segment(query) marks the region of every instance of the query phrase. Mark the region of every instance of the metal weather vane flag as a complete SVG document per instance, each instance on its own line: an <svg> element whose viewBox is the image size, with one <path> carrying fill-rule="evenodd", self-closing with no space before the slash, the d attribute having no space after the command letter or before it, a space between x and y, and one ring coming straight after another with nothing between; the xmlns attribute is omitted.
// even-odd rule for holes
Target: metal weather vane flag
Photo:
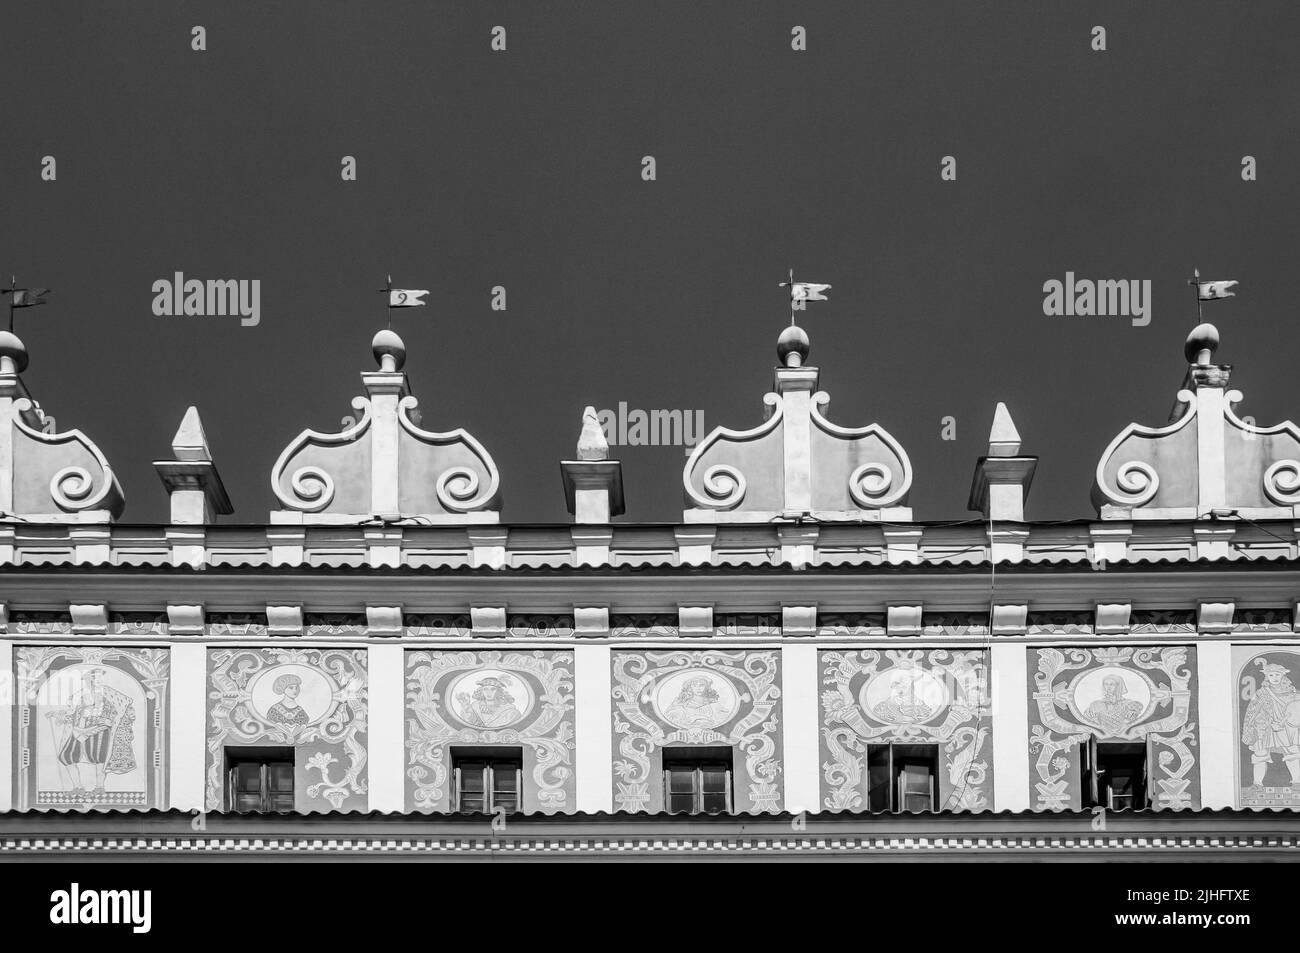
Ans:
<svg viewBox="0 0 1300 953"><path fill-rule="evenodd" d="M9 321L8 330L12 333L14 326L14 313L15 309L38 306L47 303L43 298L50 293L50 289L40 288L32 289L18 288L16 284L16 277L11 276L10 287L2 289L9 307Z"/></svg>
<svg viewBox="0 0 1300 953"><path fill-rule="evenodd" d="M1199 269L1194 269L1193 278L1187 282L1196 289L1199 321L1201 313L1201 303L1205 301L1214 300L1235 296L1235 291L1229 290L1238 284L1238 280L1219 280L1203 281L1199 274Z"/></svg>
<svg viewBox="0 0 1300 953"><path fill-rule="evenodd" d="M430 293L428 289L397 289L392 287L391 274L387 278L385 289L379 290L386 295L386 307L390 311L395 308L421 307L428 305L422 298ZM388 324L391 329L391 313Z"/></svg>
<svg viewBox="0 0 1300 953"><path fill-rule="evenodd" d="M808 301L823 301L828 300L824 293L829 290L832 286L826 283L802 282L795 281L792 267L788 274L788 281L778 283L778 287L786 287L790 288L791 314L791 326L795 324L795 310L802 307L801 303Z"/></svg>

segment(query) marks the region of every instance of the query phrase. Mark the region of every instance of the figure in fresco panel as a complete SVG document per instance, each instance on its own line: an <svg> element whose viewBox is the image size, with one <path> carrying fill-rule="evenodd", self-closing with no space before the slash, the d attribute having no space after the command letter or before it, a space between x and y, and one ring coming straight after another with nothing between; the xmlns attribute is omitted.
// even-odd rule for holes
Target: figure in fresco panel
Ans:
<svg viewBox="0 0 1300 953"><path fill-rule="evenodd" d="M298 701L302 686L302 678L295 674L287 673L277 677L272 686L274 693L281 697L267 710L267 720L290 728L305 727L310 721L309 715Z"/></svg>
<svg viewBox="0 0 1300 953"><path fill-rule="evenodd" d="M93 667L83 671L81 688L67 707L47 714L56 735L57 760L66 789L78 797L104 795L107 774L125 774L136 768L133 750L135 709L130 699L119 691L103 684L104 668Z"/></svg>
<svg viewBox="0 0 1300 953"><path fill-rule="evenodd" d="M1103 679L1103 697L1095 700L1085 710L1085 717L1090 723L1100 726L1112 735L1120 734L1139 718L1145 707L1138 701L1126 698L1128 689L1124 679L1120 675L1112 674Z"/></svg>
<svg viewBox="0 0 1300 953"><path fill-rule="evenodd" d="M1253 785L1262 792L1265 775L1274 754L1280 754L1289 773L1292 786L1300 784L1300 696L1293 684L1285 667L1262 659L1255 660L1263 671L1263 681L1248 704L1242 731L1242 742L1252 751Z"/></svg>
<svg viewBox="0 0 1300 953"><path fill-rule="evenodd" d="M474 727L493 728L505 727L519 721L522 715L508 689L505 677L492 675L479 680L474 691L468 695L462 692L456 695L458 711L465 723Z"/></svg>
<svg viewBox="0 0 1300 953"><path fill-rule="evenodd" d="M701 728L712 728L718 725L724 718L719 716L718 707L721 697L709 675L699 675L690 678L684 682L678 696L664 713L664 717L672 724L682 729Z"/></svg>
<svg viewBox="0 0 1300 953"><path fill-rule="evenodd" d="M933 715L934 709L916 695L916 677L908 673L899 673L894 675L890 682L890 693L888 698L876 704L872 709L872 713L883 722L895 724L909 724L923 722Z"/></svg>

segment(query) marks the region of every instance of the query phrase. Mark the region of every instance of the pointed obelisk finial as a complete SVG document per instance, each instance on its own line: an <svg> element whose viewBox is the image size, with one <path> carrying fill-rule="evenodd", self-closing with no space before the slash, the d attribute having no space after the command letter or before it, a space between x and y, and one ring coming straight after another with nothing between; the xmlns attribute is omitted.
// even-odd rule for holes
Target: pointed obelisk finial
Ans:
<svg viewBox="0 0 1300 953"><path fill-rule="evenodd" d="M577 456L579 461L603 461L608 459L609 451L609 446L599 422L594 406L588 406L584 409L582 421L582 428L577 445Z"/></svg>
<svg viewBox="0 0 1300 953"><path fill-rule="evenodd" d="M233 512L233 507L212 457L197 407L189 406L172 440L173 460L154 461L154 466L170 497L171 523L175 525L199 525L211 523L215 514L227 515ZM193 534L182 534L172 545L173 562L177 564L201 564L205 559L202 541L196 543Z"/></svg>
<svg viewBox="0 0 1300 953"><path fill-rule="evenodd" d="M968 506L992 522L1005 521L1023 522L1024 518L1024 505L1037 464L1038 457L1020 454L1021 438L1005 403L998 402L989 436L988 452L977 461ZM1018 561L1023 555L1023 536L1013 531L1010 536L990 526L990 554L994 561Z"/></svg>
<svg viewBox="0 0 1300 953"><path fill-rule="evenodd" d="M171 442L175 459L179 461L211 461L212 457L199 414L196 406L189 406L179 427Z"/></svg>
<svg viewBox="0 0 1300 953"><path fill-rule="evenodd" d="M1021 445L1021 438L1005 403L999 402L996 407L994 418L990 433L988 455L998 457L1010 457L1018 455Z"/></svg>

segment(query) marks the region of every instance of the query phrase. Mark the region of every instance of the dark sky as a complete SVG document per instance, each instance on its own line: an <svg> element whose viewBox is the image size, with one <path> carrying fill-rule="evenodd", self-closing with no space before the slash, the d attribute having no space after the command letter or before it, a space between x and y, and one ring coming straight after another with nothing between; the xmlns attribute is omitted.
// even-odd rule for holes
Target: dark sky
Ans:
<svg viewBox="0 0 1300 953"><path fill-rule="evenodd" d="M567 521L557 462L572 453L583 406L703 409L706 425L756 426L788 308L777 283L788 269L835 287L804 319L836 424L885 426L911 454L917 519L960 519L997 400L1006 400L1039 469L1027 512L1035 520L1089 517L1091 476L1104 446L1130 420L1162 425L1184 372L1182 341L1196 321L1188 274L1240 279L1238 298L1205 306L1246 398L1237 410L1267 424L1298 415L1295 316L1300 185L1300 5L1290 2L1217 3L723 2L164 2L6 4L0 72L6 130L0 150L0 272L55 291L48 306L18 313L32 362L24 380L62 428L80 427L103 448L125 488L127 522L165 520L167 499L154 472L187 405L197 405L241 522L266 521L273 461L303 426L335 431L372 360L368 342L383 322L382 281L433 289L428 308L395 313L427 429L469 428L498 461L509 522ZM151 283L180 269L189 277L261 279L262 324L244 329L236 318L154 317ZM1042 284L1065 275L1153 281L1152 320L1044 317ZM630 521L675 521L682 511L679 447L622 448ZM340 181L341 156L357 156L358 181ZM1259 181L1241 181L1241 156L1257 157ZM808 52L789 49L794 24L808 28ZM507 27L508 52L490 51L490 29ZM958 181L940 181L942 156L957 157ZM192 25L207 27L207 52L190 50ZM489 309L492 286L507 287L508 311ZM640 158L656 156L658 181L641 181ZM57 157L57 182L40 181L43 155ZM1094 24L1107 27L1107 52L1089 49ZM957 441L939 439L944 415L957 418Z"/></svg>

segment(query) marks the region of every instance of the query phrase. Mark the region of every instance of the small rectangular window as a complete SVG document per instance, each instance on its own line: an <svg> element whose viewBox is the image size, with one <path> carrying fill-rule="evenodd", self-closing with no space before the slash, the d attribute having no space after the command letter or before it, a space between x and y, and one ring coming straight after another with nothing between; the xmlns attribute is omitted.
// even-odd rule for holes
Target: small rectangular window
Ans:
<svg viewBox="0 0 1300 953"><path fill-rule="evenodd" d="M228 747L226 751L227 809L239 812L267 812L290 811L294 810L295 750L291 747Z"/></svg>
<svg viewBox="0 0 1300 953"><path fill-rule="evenodd" d="M938 746L933 744L902 745L898 744L867 745L867 806L873 811L912 812L929 812L937 809L937 794Z"/></svg>
<svg viewBox="0 0 1300 953"><path fill-rule="evenodd" d="M500 812L513 813L520 809L522 784L522 749L516 748L456 749L452 748L454 811L467 814L480 813L495 814Z"/></svg>
<svg viewBox="0 0 1300 953"><path fill-rule="evenodd" d="M707 748L666 748L663 754L665 809L671 813L710 814L730 813L732 809L732 749L711 747Z"/></svg>
<svg viewBox="0 0 1300 953"><path fill-rule="evenodd" d="M1083 781L1084 807L1103 807L1109 810L1144 809L1148 806L1148 745L1143 742L1099 742L1094 736L1081 746L1081 774Z"/></svg>

